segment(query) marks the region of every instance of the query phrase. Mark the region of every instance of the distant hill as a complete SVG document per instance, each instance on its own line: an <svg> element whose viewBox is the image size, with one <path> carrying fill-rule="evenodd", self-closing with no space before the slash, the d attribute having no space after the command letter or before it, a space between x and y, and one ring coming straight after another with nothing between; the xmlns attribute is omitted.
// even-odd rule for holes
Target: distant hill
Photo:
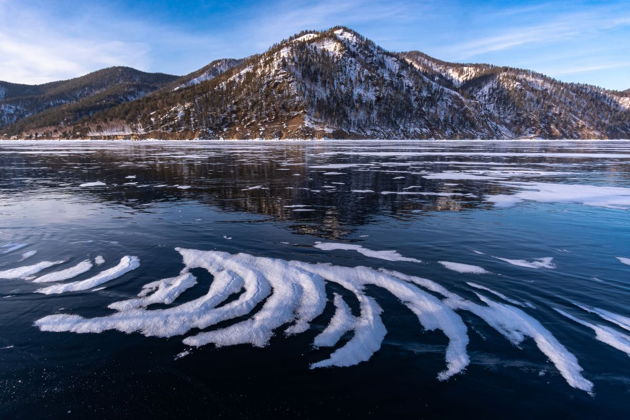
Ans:
<svg viewBox="0 0 630 420"><path fill-rule="evenodd" d="M23 85L0 82L0 134L7 125L13 124L12 131L21 131L47 125L65 125L73 123L82 118L116 105L137 99L177 79L179 77L158 73L147 73L126 67L113 67L94 72L78 78L39 85Z"/></svg>
<svg viewBox="0 0 630 420"><path fill-rule="evenodd" d="M630 95L583 84L564 83L532 71L486 64L460 64L441 61L417 51L398 53L388 52L354 31L344 27L336 27L326 31L305 31L275 45L264 53L239 60L231 59L218 60L189 75L170 80L152 93L135 100L122 100L120 105L106 107L100 112L88 112L75 123L63 118L61 110L33 116L4 128L7 134L23 137L156 138L375 138L630 138ZM13 85L7 94L31 88Z"/></svg>

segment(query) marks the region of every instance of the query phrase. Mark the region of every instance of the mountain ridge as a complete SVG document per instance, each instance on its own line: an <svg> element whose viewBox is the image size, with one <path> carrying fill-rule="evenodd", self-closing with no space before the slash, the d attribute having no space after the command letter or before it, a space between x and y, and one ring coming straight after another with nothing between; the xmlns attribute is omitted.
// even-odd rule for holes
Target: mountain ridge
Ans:
<svg viewBox="0 0 630 420"><path fill-rule="evenodd" d="M396 53L387 51L351 29L339 26L325 31L303 31L274 45L265 52L242 59L219 59L188 75L176 78L137 99L123 102L88 115L70 124L61 124L52 118L39 127L18 122L8 127L9 135L22 137L117 138L123 137L180 139L197 138L395 138L630 138L630 91L619 92L588 85L565 83L532 71L486 64L464 64L441 61L418 51Z"/></svg>

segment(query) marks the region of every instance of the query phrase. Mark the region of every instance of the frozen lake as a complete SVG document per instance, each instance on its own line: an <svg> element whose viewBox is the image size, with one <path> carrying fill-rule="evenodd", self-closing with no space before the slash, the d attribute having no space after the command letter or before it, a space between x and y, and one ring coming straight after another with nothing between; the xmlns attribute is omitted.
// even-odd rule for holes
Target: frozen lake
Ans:
<svg viewBox="0 0 630 420"><path fill-rule="evenodd" d="M251 418L341 417L410 418L476 415L485 418L524 417L620 418L630 416L630 142L618 141L380 141L256 142L157 142L0 142L0 418L177 415L208 415Z"/></svg>

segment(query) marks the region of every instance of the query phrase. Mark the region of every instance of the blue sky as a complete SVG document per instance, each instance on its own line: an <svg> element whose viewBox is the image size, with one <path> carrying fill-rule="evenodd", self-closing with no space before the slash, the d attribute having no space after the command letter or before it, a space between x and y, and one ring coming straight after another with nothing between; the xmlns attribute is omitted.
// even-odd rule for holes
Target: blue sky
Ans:
<svg viewBox="0 0 630 420"><path fill-rule="evenodd" d="M482 62L532 69L566 81L590 83L613 89L630 89L630 0L597 1L391 0L265 0L225 1L203 0L0 0L0 80L27 83L40 83L77 76L101 68L114 65L128 65L142 70L186 74L217 58L240 57L263 51L274 43L304 29L323 29L338 25L348 25L387 49L394 51L419 50L440 59L459 62Z"/></svg>

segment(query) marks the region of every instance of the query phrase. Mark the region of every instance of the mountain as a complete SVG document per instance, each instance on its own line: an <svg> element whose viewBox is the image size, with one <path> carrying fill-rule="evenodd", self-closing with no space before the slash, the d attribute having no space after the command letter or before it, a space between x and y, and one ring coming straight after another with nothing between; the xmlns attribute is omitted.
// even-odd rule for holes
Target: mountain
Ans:
<svg viewBox="0 0 630 420"><path fill-rule="evenodd" d="M27 137L152 138L417 138L630 138L630 95L587 85L564 83L531 71L485 64L459 64L440 61L419 52L392 53L384 50L359 34L345 27L336 27L326 31L305 31L275 45L264 53L239 60L218 60L191 74L175 80L149 95L104 110L68 126L50 119L43 125L25 126L22 121L7 128L9 134Z"/></svg>
<svg viewBox="0 0 630 420"><path fill-rule="evenodd" d="M39 85L23 85L0 82L0 132L13 123L11 130L19 132L48 125L60 126L73 123L82 118L124 102L132 101L158 89L177 79L179 77L158 73L147 73L126 67L113 67L94 72L78 78Z"/></svg>

